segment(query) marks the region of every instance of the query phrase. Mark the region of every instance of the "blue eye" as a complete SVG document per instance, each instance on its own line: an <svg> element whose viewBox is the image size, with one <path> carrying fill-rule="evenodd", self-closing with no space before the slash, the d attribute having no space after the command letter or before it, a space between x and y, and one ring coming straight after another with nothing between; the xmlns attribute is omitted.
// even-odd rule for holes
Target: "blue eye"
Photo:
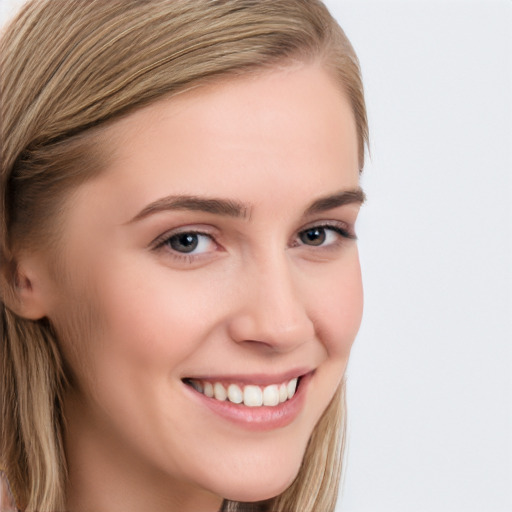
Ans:
<svg viewBox="0 0 512 512"><path fill-rule="evenodd" d="M165 244L173 250L183 254L198 254L207 252L212 249L213 240L209 235L192 232L183 232L171 236L165 240Z"/></svg>

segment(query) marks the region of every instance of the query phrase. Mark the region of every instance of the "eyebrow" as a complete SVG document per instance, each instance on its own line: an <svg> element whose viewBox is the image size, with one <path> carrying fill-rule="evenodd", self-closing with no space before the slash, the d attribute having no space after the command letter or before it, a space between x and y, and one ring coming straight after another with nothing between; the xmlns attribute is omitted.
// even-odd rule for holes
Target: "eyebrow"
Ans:
<svg viewBox="0 0 512 512"><path fill-rule="evenodd" d="M363 204L366 200L366 196L362 189L359 187L355 189L343 191L316 199L306 210L304 216L308 216L326 211L349 204Z"/></svg>
<svg viewBox="0 0 512 512"><path fill-rule="evenodd" d="M213 198L208 198L190 195L180 195L176 196L168 196L157 200L151 203L138 213L129 223L140 220L158 212L182 210L189 211L199 211L213 214L238 218L246 218L248 215L249 208L241 202L232 200Z"/></svg>
<svg viewBox="0 0 512 512"><path fill-rule="evenodd" d="M235 200L216 198L212 198L190 195L178 195L176 196L167 196L159 199L151 203L141 210L129 223L136 222L156 213L167 211L199 211L218 215L244 219L248 218L251 210L250 206ZM365 201L366 197L361 188L343 191L316 199L307 208L304 213L305 217L349 204L361 204Z"/></svg>

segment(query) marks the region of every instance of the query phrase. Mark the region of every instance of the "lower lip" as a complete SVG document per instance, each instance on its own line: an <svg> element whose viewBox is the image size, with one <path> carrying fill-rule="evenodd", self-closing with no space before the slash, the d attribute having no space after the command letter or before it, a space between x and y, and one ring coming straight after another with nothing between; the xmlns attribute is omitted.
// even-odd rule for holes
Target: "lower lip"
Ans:
<svg viewBox="0 0 512 512"><path fill-rule="evenodd" d="M193 394L194 398L210 410L219 416L248 430L261 431L266 431L284 427L293 422L303 408L305 401L307 388L312 376L312 372L301 378L296 392L292 398L276 406L269 406L249 407L242 404L237 404L227 401L221 401L208 397L186 384L183 385Z"/></svg>

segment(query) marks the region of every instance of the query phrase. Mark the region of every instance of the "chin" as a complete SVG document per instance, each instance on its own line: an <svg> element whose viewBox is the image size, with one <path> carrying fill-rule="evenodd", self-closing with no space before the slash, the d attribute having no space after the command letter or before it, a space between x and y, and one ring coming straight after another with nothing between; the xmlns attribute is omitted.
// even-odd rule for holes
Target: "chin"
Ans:
<svg viewBox="0 0 512 512"><path fill-rule="evenodd" d="M275 497L281 494L290 486L294 479L294 478L284 483L277 483L273 482L271 486L265 485L247 485L247 487L243 489L237 489L232 492L227 492L224 496L227 500L242 502L255 502L264 501Z"/></svg>
<svg viewBox="0 0 512 512"><path fill-rule="evenodd" d="M290 469L289 464L276 464L277 467L269 471L262 470L255 474L239 474L237 479L226 485L226 481L223 486L220 493L224 498L232 501L247 502L255 502L267 500L276 497L285 491L294 481L299 471L301 463L300 462Z"/></svg>

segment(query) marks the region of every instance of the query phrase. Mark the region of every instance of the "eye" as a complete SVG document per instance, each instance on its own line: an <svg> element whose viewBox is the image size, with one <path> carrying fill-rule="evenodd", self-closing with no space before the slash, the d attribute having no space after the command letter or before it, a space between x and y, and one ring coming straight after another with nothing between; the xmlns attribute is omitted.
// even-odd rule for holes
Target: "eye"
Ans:
<svg viewBox="0 0 512 512"><path fill-rule="evenodd" d="M340 242L340 238L355 239L355 235L353 235L346 229L336 225L325 225L321 226L314 226L298 233L298 237L301 243L310 246L330 246Z"/></svg>
<svg viewBox="0 0 512 512"><path fill-rule="evenodd" d="M323 244L327 238L327 233L325 228L321 227L315 227L299 233L299 237L302 242L307 245L319 246Z"/></svg>
<svg viewBox="0 0 512 512"><path fill-rule="evenodd" d="M181 232L167 237L161 241L160 246L166 246L174 251L178 253L190 255L196 255L216 250L215 249L215 244L211 236L203 233L193 232Z"/></svg>

